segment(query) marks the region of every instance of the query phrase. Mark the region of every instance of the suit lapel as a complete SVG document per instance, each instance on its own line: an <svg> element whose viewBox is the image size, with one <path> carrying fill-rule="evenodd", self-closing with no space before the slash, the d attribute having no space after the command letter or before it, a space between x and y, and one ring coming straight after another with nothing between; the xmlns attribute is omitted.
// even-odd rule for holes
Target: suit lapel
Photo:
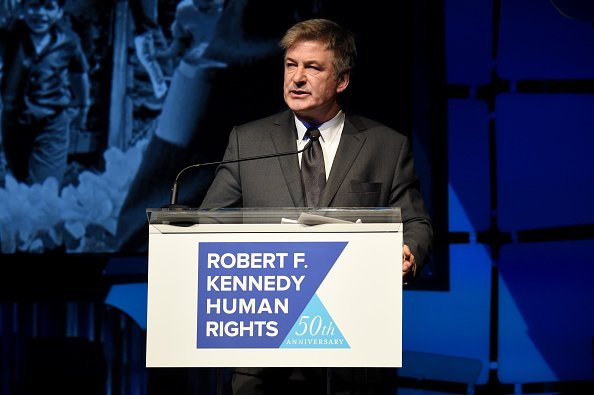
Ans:
<svg viewBox="0 0 594 395"><path fill-rule="evenodd" d="M296 144L297 134L292 112L286 111L275 121L274 126L271 131L271 138L275 147L276 152L280 153L285 152L294 152L297 148ZM299 207L304 206L304 203L301 174L297 155L285 155L278 158L284 177L295 207Z"/></svg>
<svg viewBox="0 0 594 395"><path fill-rule="evenodd" d="M366 139L364 135L358 132L366 128L360 125L356 116L347 116L337 151L325 189L319 203L320 207L329 206L357 157ZM280 115L274 123L270 133L276 152L291 152L296 150L297 133L292 112L286 111ZM278 158L284 177L295 207L301 207L305 206L300 167L299 169L298 155L286 155Z"/></svg>
<svg viewBox="0 0 594 395"><path fill-rule="evenodd" d="M358 129L348 116L347 116L335 158L331 168L327 183L319 203L320 207L330 206L330 204L344 180L351 167L355 161L366 139L364 135L359 133Z"/></svg>

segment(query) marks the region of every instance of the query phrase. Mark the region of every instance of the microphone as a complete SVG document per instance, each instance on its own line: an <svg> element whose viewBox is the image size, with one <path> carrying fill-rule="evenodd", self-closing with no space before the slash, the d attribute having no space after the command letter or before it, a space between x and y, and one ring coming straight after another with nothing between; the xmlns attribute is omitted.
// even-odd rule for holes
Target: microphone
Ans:
<svg viewBox="0 0 594 395"><path fill-rule="evenodd" d="M168 208L187 208L187 206L177 204L178 190L178 186L181 175L190 169L232 163L254 160L277 157L299 154L309 149L312 147L312 143L320 137L319 133L316 135L312 135L305 146L300 150L279 153L267 154L249 157L234 159L211 162L200 163L187 166L180 171L178 173L174 181L171 191L170 203L163 207Z"/></svg>

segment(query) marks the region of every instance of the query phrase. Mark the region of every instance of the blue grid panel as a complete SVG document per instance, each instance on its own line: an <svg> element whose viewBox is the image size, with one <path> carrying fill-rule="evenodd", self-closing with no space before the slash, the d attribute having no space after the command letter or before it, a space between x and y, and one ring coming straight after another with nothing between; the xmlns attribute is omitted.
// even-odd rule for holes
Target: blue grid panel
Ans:
<svg viewBox="0 0 594 395"><path fill-rule="evenodd" d="M128 284L116 284L112 285L104 303L119 309L128 315L144 330L146 330L147 322L147 303L148 283L130 283Z"/></svg>
<svg viewBox="0 0 594 395"><path fill-rule="evenodd" d="M479 244L471 245L450 245L450 288L449 292L437 291L405 291L403 298L403 351L423 352L433 354L440 358L446 356L468 358L480 361L483 366L476 384L484 384L488 381L489 361L491 261L487 247ZM448 366L443 365L443 371L435 375L441 377L447 375ZM431 372L427 372L426 379L432 379ZM403 366L407 362L403 360Z"/></svg>
<svg viewBox="0 0 594 395"><path fill-rule="evenodd" d="M449 232L474 232L486 230L490 227L490 213L491 209L490 188L489 145L489 116L487 103L476 100L449 99L448 104L448 153L449 195L448 204Z"/></svg>
<svg viewBox="0 0 594 395"><path fill-rule="evenodd" d="M594 30L591 22L572 19L562 15L554 6L551 1L541 0L501 0L497 73L501 78L513 80L530 79L567 79L594 78Z"/></svg>
<svg viewBox="0 0 594 395"><path fill-rule="evenodd" d="M489 83L491 78L492 58L492 1L462 0L446 0L444 4L445 23L446 73L447 82L451 84L465 84L476 85Z"/></svg>
<svg viewBox="0 0 594 395"><path fill-rule="evenodd" d="M594 184L593 180L594 160L593 150L594 144L594 95L580 94L552 94L548 95L528 94L503 94L496 97L496 147L498 202L498 216L500 229L509 231L547 227L579 225L594 223Z"/></svg>
<svg viewBox="0 0 594 395"><path fill-rule="evenodd" d="M519 384L523 383L594 380L593 359L594 307L594 240L572 241L505 245L501 250L499 282L498 378L501 382Z"/></svg>

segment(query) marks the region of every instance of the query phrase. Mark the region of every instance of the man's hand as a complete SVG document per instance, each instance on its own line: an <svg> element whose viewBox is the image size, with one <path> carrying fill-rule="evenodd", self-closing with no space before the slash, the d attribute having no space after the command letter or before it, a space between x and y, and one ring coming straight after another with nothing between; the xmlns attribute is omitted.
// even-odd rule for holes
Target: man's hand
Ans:
<svg viewBox="0 0 594 395"><path fill-rule="evenodd" d="M416 273L416 265L415 258L410 249L408 245L403 245L402 268L402 276L405 277L405 276L414 277Z"/></svg>

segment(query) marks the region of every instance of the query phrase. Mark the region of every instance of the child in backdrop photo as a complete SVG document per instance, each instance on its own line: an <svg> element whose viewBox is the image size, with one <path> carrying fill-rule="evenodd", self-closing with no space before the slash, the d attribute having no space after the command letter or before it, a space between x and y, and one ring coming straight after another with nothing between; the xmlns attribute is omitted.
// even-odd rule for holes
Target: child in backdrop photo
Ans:
<svg viewBox="0 0 594 395"><path fill-rule="evenodd" d="M52 176L61 185L68 165L69 137L70 127L73 122L77 128L84 129L90 104L90 93L87 60L81 48L79 36L62 23L64 0L24 0L21 4L20 15L12 20L6 27L0 30L0 61L2 69L0 89L2 101L2 143L6 160L7 170L17 181L31 184L40 183Z"/></svg>

